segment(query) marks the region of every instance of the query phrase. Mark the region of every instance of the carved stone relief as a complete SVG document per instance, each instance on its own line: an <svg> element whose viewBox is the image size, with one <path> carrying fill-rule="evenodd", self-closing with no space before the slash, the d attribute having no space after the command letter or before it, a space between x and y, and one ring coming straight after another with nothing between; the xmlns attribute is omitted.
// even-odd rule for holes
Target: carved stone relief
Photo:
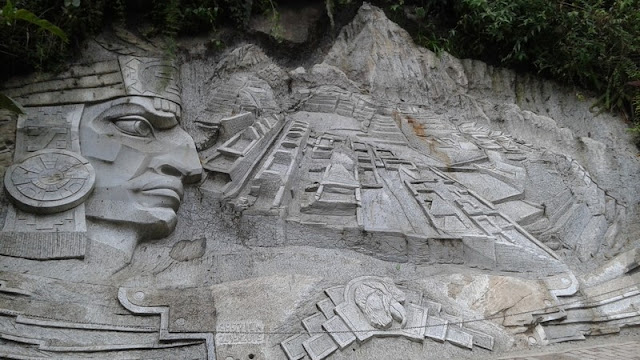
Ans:
<svg viewBox="0 0 640 360"><path fill-rule="evenodd" d="M178 57L174 63L160 57L156 47L126 32L105 35L88 45L87 61L63 73L12 80L2 90L28 108L16 121L15 142L6 142L0 153L13 151L12 163L4 168L3 228L0 232L0 357L276 359L346 359L354 354L371 359L473 358L615 331L638 324L637 253L632 242L639 186L626 184L624 179L640 172L639 160L631 153L618 121L606 126L622 140L585 137L564 111L536 113L540 96L529 90L534 105L517 104L515 75L474 62L436 55L413 44L408 35L375 7L365 4L317 65L286 69L254 44L239 44L216 56ZM610 170L614 161L624 170Z"/></svg>
<svg viewBox="0 0 640 360"><path fill-rule="evenodd" d="M19 118L14 163L5 173L5 188L15 208L11 209L3 230L3 254L38 259L76 257L84 257L84 239L81 235L86 232L85 218L106 224L115 223L121 229L128 228L132 235L129 240L113 242L103 235L100 241L122 253L125 262L131 257L138 240L163 237L171 233L177 221L176 212L182 199L183 183L198 181L202 171L192 140L178 125L181 109L176 67L161 59L120 57L118 61L81 66L72 72L78 79L74 82L67 79L68 74L13 90L12 94L29 106L28 114ZM89 82L88 86L99 86L95 91L100 102L90 103L77 88L79 83ZM88 102L80 105L61 105L69 102ZM49 240L49 245L39 246L35 243ZM114 88L111 81L122 86Z"/></svg>
<svg viewBox="0 0 640 360"><path fill-rule="evenodd" d="M413 341L422 342L428 339L442 342L446 341L460 347L470 349L476 346L489 350L493 349L494 340L492 336L464 325L463 319L450 314L442 310L442 305L428 299L419 291L398 288L391 279L369 276L354 278L345 286L334 287L324 290L328 297L317 303L318 312L302 320L302 324L307 332L291 336L280 344L290 360L302 358L307 355L312 359L324 359L334 352L345 349L355 342L362 343L374 337L403 337Z"/></svg>

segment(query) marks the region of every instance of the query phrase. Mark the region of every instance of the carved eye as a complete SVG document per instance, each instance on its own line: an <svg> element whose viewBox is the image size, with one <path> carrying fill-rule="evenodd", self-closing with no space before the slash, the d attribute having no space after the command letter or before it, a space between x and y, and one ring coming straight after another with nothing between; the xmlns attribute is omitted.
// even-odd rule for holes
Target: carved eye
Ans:
<svg viewBox="0 0 640 360"><path fill-rule="evenodd" d="M126 134L139 137L146 137L150 136L153 132L152 127L146 119L140 116L134 115L117 118L113 120L113 124L121 131Z"/></svg>

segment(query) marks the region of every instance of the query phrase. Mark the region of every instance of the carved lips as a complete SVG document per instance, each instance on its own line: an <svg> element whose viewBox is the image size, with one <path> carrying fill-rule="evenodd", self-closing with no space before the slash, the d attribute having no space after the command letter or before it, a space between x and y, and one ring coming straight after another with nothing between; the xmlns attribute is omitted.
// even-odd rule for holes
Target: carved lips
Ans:
<svg viewBox="0 0 640 360"><path fill-rule="evenodd" d="M145 195L144 205L150 207L168 207L176 211L178 210L184 194L183 185L180 179L174 178L169 179L160 179L154 180L144 185L140 191L141 194Z"/></svg>

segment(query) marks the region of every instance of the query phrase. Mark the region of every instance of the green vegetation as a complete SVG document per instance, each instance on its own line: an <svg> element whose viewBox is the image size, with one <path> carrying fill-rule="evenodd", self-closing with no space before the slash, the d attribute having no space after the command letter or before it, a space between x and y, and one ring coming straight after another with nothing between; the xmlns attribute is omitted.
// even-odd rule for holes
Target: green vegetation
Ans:
<svg viewBox="0 0 640 360"><path fill-rule="evenodd" d="M25 112L21 105L19 104L14 100L10 97L4 94L0 93L0 109L9 111L16 114L24 114Z"/></svg>
<svg viewBox="0 0 640 360"><path fill-rule="evenodd" d="M144 23L150 27L136 29L144 36L166 36L170 41L179 35L203 33L213 30L215 26L228 25L241 29L245 27L251 15L251 3L243 0L174 0L160 1L138 0L31 0L0 0L3 13L0 17L0 62L4 65L0 71L0 79L5 79L13 75L37 71L54 71L78 50L82 41L112 24L122 25L135 23L135 27Z"/></svg>
<svg viewBox="0 0 640 360"><path fill-rule="evenodd" d="M449 41L452 52L459 56L481 58L500 65L535 72L562 82L577 85L594 91L600 97L593 108L617 111L632 121L640 121L640 87L634 83L640 80L640 0L576 0L572 1L552 0L458 0L452 8L457 21L455 28L451 29Z"/></svg>
<svg viewBox="0 0 640 360"><path fill-rule="evenodd" d="M17 0L13 2L7 0L2 10L0 29L0 61L3 65L1 77L5 78L13 74L36 70L51 70L64 61L73 49L77 49L84 37L98 31L102 28L103 13L108 1L104 0L83 1L79 0L31 0L23 1Z"/></svg>
<svg viewBox="0 0 640 360"><path fill-rule="evenodd" d="M504 66L540 75L590 90L599 97L593 111L611 110L621 114L634 123L640 122L640 0L373 0L374 5L384 8L389 17L407 29L418 43L436 52L447 51L456 56L480 59L497 66ZM140 26L142 18L149 26L137 29L145 36L165 36L172 42L177 36L211 32L223 26L230 26L240 31L246 30L251 14L266 14L273 23L271 36L281 42L281 31L277 0L173 0L161 1L139 0L15 0L6 2L0 24L0 60L4 65L1 78L20 72L53 69L75 51L83 39L114 23ZM324 0L332 28L337 15L356 9L363 0ZM640 125L634 128L640 133Z"/></svg>
<svg viewBox="0 0 640 360"><path fill-rule="evenodd" d="M25 9L16 8L10 0L8 0L4 7L0 11L0 19L8 26L15 26L16 21L20 20L28 22L35 25L42 30L47 31L61 39L62 41L67 42L68 40L67 35L58 27L52 24L48 20L41 19L31 12Z"/></svg>
<svg viewBox="0 0 640 360"><path fill-rule="evenodd" d="M596 111L610 110L618 113L634 124L633 131L640 133L640 0L381 0L374 3L385 8L389 16L409 30L416 42L436 52L447 51L458 57L480 59L493 65L506 67L543 76L566 84L575 85L592 91L598 98L592 109Z"/></svg>
<svg viewBox="0 0 640 360"><path fill-rule="evenodd" d="M26 9L16 8L10 0L8 0L4 7L0 11L0 21L3 25L8 27L15 26L18 21L23 21L35 25L35 27L45 32L47 32L57 37L65 43L68 42L68 38L65 32L55 25L46 20L40 18ZM0 109L6 110L18 114L24 114L24 109L10 97L4 94L0 93Z"/></svg>

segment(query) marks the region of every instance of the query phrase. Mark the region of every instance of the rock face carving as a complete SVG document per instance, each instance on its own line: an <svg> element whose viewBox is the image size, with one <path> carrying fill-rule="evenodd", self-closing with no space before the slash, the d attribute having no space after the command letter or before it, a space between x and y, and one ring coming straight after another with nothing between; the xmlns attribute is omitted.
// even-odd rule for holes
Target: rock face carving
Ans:
<svg viewBox="0 0 640 360"><path fill-rule="evenodd" d="M80 128L81 150L94 166L97 174L96 188L87 205L87 216L102 222L116 222L118 226L131 228L139 240L165 237L174 230L177 220L176 214L183 197L183 184L199 180L202 171L192 138L178 126L179 106L163 99L142 97L126 97L104 103L87 107ZM129 249L121 249L129 254L133 253L134 242Z"/></svg>
<svg viewBox="0 0 640 360"><path fill-rule="evenodd" d="M463 327L463 320L444 311L441 304L428 299L419 291L398 288L391 279L372 276L364 276L353 279L345 286L334 287L324 290L328 297L317 303L318 312L302 320L303 327L308 332L294 335L284 340L281 345L289 360L300 359L307 355L312 359L323 359L339 349L343 350L355 342L362 343L376 337L402 337L415 341L422 342L426 339L445 341L463 348L472 349L474 345L489 350L493 349L494 337L468 326Z"/></svg>
<svg viewBox="0 0 640 360"><path fill-rule="evenodd" d="M198 181L202 171L192 139L178 126L181 112L181 102L176 68L159 59L126 57L114 61L82 66L76 70L81 77L74 82L67 81L65 73L49 80L17 88L12 93L29 108L28 114L19 119L15 163L5 174L5 188L14 205L4 226L0 254L37 259L84 257L86 218L106 225L97 232L105 232L116 223L119 231L129 229L129 239L115 241L104 234L94 234L106 245L120 252L125 262L130 258L139 240L168 236L173 231L177 220L176 213L183 196L183 183ZM91 92L85 89L76 89L81 85L103 86ZM61 105L75 102L79 105Z"/></svg>
<svg viewBox="0 0 640 360"><path fill-rule="evenodd" d="M372 277L365 277L352 280L345 288L343 303L337 305L335 311L355 334L358 341L363 341L372 336L382 336L394 334L417 337L420 341L426 325L427 309L417 307L407 303L405 294L396 287L390 280Z"/></svg>
<svg viewBox="0 0 640 360"><path fill-rule="evenodd" d="M405 295L393 285L380 281L363 281L355 285L351 285L355 287L353 296L353 300L369 323L372 326L378 329L389 329L394 322L400 323L400 327L406 326L406 312L402 304L405 300Z"/></svg>
<svg viewBox="0 0 640 360"><path fill-rule="evenodd" d="M8 200L0 199L4 224L0 233L0 357L278 359L347 359L355 353L366 359L472 358L529 344L543 344L620 331L621 327L638 324L637 250L632 250L595 269L624 246L633 222L639 187L623 180L640 173L635 152L630 150L618 122L593 119L586 104L572 103L565 93L557 92L563 100L547 100L548 83L523 84L513 73L445 54L439 57L412 44L409 36L375 7L365 4L317 65L286 70L256 45L241 44L217 56L179 57L180 66L152 56L154 47L123 31L91 48L85 64L75 65L66 73L8 82L3 90L27 107L27 115L17 119L15 143L5 141L0 155L14 149L13 162L3 177Z"/></svg>

